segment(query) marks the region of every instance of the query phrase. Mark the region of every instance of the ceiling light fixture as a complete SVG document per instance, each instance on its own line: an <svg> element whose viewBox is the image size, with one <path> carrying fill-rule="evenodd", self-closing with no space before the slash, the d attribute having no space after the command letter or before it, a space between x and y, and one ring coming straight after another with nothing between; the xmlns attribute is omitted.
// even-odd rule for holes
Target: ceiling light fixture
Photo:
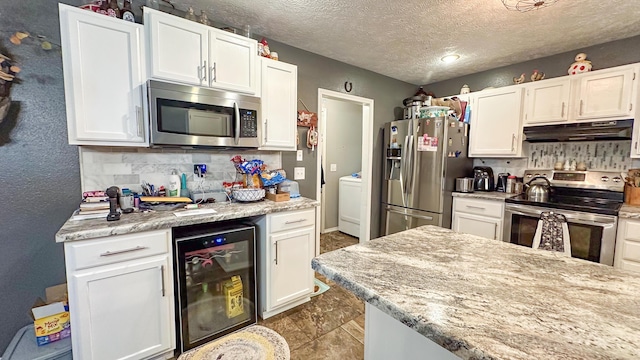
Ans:
<svg viewBox="0 0 640 360"><path fill-rule="evenodd" d="M460 55L454 54L450 54L452 55L448 55L441 58L441 62L442 61L446 63L450 63L455 61L459 59L460 57Z"/></svg>
<svg viewBox="0 0 640 360"><path fill-rule="evenodd" d="M555 3L560 0L501 0L505 7L509 10L511 10L523 12L527 12L533 10L537 10L551 5Z"/></svg>

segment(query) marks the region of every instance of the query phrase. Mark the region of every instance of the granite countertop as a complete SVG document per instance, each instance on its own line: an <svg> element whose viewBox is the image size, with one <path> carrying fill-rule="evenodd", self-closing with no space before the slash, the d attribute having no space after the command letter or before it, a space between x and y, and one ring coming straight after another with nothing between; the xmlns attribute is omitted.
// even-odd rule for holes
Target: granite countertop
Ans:
<svg viewBox="0 0 640 360"><path fill-rule="evenodd" d="M312 261L312 267L321 274L463 359L640 359L640 277L608 266L577 259L564 257L556 253L534 249L460 233L433 226L425 226L373 240L363 245L355 245L321 255Z"/></svg>
<svg viewBox="0 0 640 360"><path fill-rule="evenodd" d="M471 193L452 192L452 196L455 197L471 198L484 199L490 200L503 201L507 198L519 195L519 194L499 192L488 192L476 191Z"/></svg>
<svg viewBox="0 0 640 360"><path fill-rule="evenodd" d="M640 206L637 206L624 204L621 208L618 215L619 218L635 219L639 219L640 221Z"/></svg>
<svg viewBox="0 0 640 360"><path fill-rule="evenodd" d="M104 219L82 220L76 221L68 220L56 234L56 242L83 240L114 235L124 234L189 225L263 215L270 213L303 209L315 207L319 205L318 201L306 198L298 198L283 202L275 202L268 200L252 203L234 203L204 204L202 208L215 210L216 213L178 217L174 215L174 211L159 211L143 213L122 214L119 221L108 222Z"/></svg>

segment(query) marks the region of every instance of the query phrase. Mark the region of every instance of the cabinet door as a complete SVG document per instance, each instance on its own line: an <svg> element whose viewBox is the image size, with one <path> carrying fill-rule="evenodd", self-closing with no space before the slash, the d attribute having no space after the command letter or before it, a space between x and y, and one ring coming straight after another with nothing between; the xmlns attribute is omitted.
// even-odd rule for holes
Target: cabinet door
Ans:
<svg viewBox="0 0 640 360"><path fill-rule="evenodd" d="M172 15L153 10L145 7L144 12L145 21L148 31L150 60L150 76L154 78L168 80L195 85L208 85L208 68L207 64L208 54L208 27L204 25Z"/></svg>
<svg viewBox="0 0 640 360"><path fill-rule="evenodd" d="M624 70L599 72L584 76L580 79L577 100L576 119L582 120L598 118L621 117L632 116L633 105L632 104L632 85L635 81L635 74L633 68Z"/></svg>
<svg viewBox="0 0 640 360"><path fill-rule="evenodd" d="M502 220L500 219L486 217L477 215L455 212L453 215L452 226L452 230L459 232L475 235L491 239L497 240L501 239Z"/></svg>
<svg viewBox="0 0 640 360"><path fill-rule="evenodd" d="M544 123L548 123L563 122L568 120L569 110L568 108L570 95L570 79L566 78L557 81L553 80L548 80L527 84L525 106L526 111L524 122L525 125L534 125Z"/></svg>
<svg viewBox="0 0 640 360"><path fill-rule="evenodd" d="M626 220L621 220L618 226L614 263L614 267L631 271L640 272L640 221L634 221L624 219Z"/></svg>
<svg viewBox="0 0 640 360"><path fill-rule="evenodd" d="M296 136L297 108L296 104L297 100L297 66L268 59L262 58L262 111L261 118L263 123L262 134L263 138L261 150L296 150L296 145L295 140Z"/></svg>
<svg viewBox="0 0 640 360"><path fill-rule="evenodd" d="M247 93L252 95L256 93L257 80L256 73L257 43L255 40L228 33L224 31L219 31L209 30L209 57L210 61L209 70L209 84L211 87Z"/></svg>
<svg viewBox="0 0 640 360"><path fill-rule="evenodd" d="M470 142L469 157L485 156L492 157L512 157L521 155L522 129L522 114L523 92L522 87L510 87L506 89L499 89L480 92L471 96L472 106L471 113Z"/></svg>
<svg viewBox="0 0 640 360"><path fill-rule="evenodd" d="M634 125L632 141L631 156L631 158L640 158L640 143L639 145L640 139L640 121L634 121Z"/></svg>
<svg viewBox="0 0 640 360"><path fill-rule="evenodd" d="M69 277L73 347L74 358L95 360L104 359L144 359L173 349L175 345L173 286L169 279L171 268L167 254L142 259L109 265L73 272Z"/></svg>
<svg viewBox="0 0 640 360"><path fill-rule="evenodd" d="M271 307L274 308L300 298L313 292L314 277L311 265L311 259L313 258L315 249L315 232L314 227L307 227L297 230L277 233L270 235L270 245L272 248L271 270L270 287L270 299Z"/></svg>
<svg viewBox="0 0 640 360"><path fill-rule="evenodd" d="M143 95L145 79L144 64L143 26L133 23L111 18L84 10L60 4L61 38L69 143L79 145L147 146L143 108Z"/></svg>

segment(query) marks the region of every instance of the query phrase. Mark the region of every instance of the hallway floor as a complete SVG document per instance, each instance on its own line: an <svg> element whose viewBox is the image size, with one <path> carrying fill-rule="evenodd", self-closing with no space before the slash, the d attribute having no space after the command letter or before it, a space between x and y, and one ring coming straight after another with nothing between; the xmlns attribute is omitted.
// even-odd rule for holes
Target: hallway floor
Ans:
<svg viewBox="0 0 640 360"><path fill-rule="evenodd" d="M315 277L329 285L330 289L323 293L314 297L307 303L265 320L259 320L259 324L270 328L281 334L289 344L292 360L340 359L349 360L364 359L364 303L351 294L317 273ZM358 243L358 239L336 231L320 235L320 248L321 254Z"/></svg>

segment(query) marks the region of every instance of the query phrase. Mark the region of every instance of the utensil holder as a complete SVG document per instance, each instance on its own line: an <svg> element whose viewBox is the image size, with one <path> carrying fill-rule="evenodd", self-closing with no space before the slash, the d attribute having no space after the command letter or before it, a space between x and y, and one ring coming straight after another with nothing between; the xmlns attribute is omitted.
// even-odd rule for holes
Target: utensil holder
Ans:
<svg viewBox="0 0 640 360"><path fill-rule="evenodd" d="M633 187L627 184L625 185L624 196L624 200L625 204L632 205L636 205L640 206L640 187Z"/></svg>

